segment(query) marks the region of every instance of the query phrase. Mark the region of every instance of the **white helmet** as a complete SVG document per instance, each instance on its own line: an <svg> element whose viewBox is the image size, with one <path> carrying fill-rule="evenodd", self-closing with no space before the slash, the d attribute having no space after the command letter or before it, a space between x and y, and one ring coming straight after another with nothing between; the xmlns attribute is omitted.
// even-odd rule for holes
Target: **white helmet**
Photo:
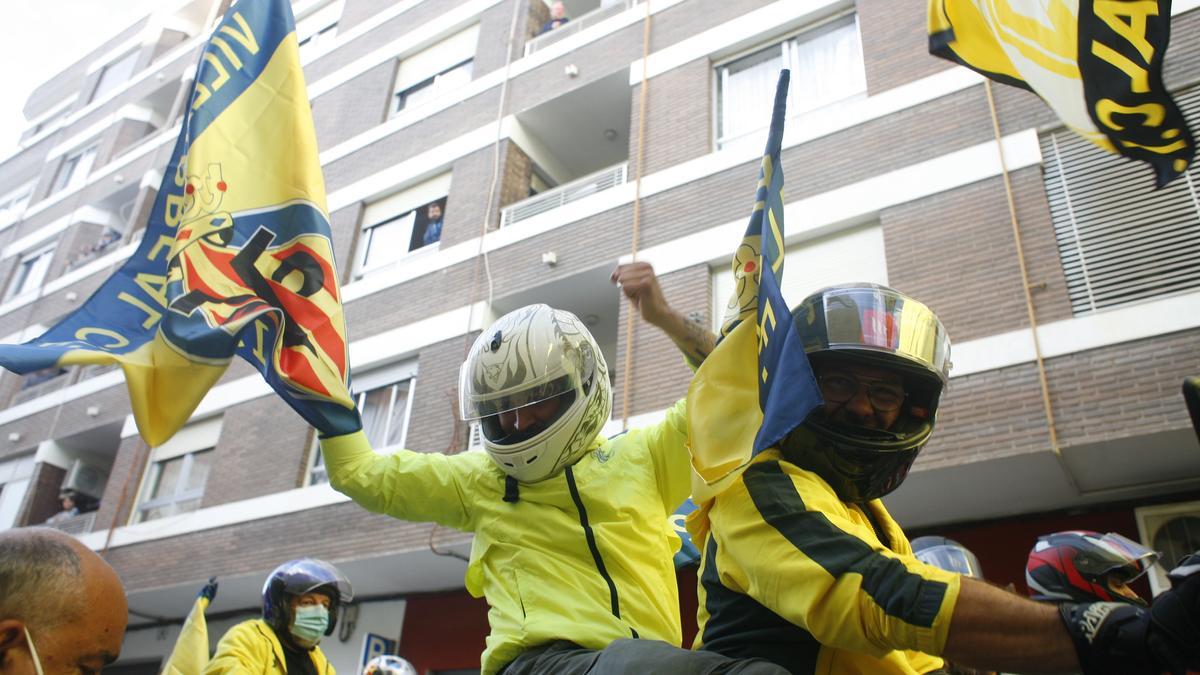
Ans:
<svg viewBox="0 0 1200 675"><path fill-rule="evenodd" d="M363 671L363 675L418 675L417 670L406 660L400 657L392 655L381 655L373 658L367 663Z"/></svg>
<svg viewBox="0 0 1200 675"><path fill-rule="evenodd" d="M460 371L459 401L462 420L479 420L485 449L504 473L528 484L549 478L573 463L586 452L610 416L612 405L606 362L597 344L582 322L571 313L537 303L514 311L501 318L478 337ZM557 415L531 433L505 432L500 425L499 414L544 401L562 396Z"/></svg>

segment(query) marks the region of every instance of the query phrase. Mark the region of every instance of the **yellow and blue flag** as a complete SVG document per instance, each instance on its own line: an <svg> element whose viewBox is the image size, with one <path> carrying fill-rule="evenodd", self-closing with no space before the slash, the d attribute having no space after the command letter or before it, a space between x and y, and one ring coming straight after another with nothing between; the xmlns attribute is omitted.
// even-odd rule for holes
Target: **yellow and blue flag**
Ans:
<svg viewBox="0 0 1200 675"><path fill-rule="evenodd" d="M733 255L732 268L736 285L723 319L718 345L697 370L689 389L687 406L693 467L693 500L702 505L735 479L757 453L776 445L823 401L779 285L784 272L784 220L783 173L780 161L790 70L782 70L777 88L768 142L762 162L753 212L742 241Z"/></svg>
<svg viewBox="0 0 1200 675"><path fill-rule="evenodd" d="M22 345L0 345L0 366L21 374L52 366L117 363L123 368L138 429L149 445L160 445L181 427L237 354L254 364L281 397L324 434L342 434L362 426L348 391L347 338L314 128L302 72L292 12L288 0L241 0L227 12L204 48L178 138L142 240L135 254L78 309L38 338Z"/></svg>
<svg viewBox="0 0 1200 675"><path fill-rule="evenodd" d="M174 645L171 653L161 671L162 675L202 675L210 660L209 643L205 612L217 593L218 585L214 576L200 591Z"/></svg>
<svg viewBox="0 0 1200 675"><path fill-rule="evenodd" d="M1155 172L1157 185L1161 188L1185 171L1194 158L1195 143L1182 114L1162 83L1162 62L1169 43L1171 0L928 0L929 49L932 54L960 63L996 81L1027 89L1041 97L1069 127L1105 150L1150 163Z"/></svg>

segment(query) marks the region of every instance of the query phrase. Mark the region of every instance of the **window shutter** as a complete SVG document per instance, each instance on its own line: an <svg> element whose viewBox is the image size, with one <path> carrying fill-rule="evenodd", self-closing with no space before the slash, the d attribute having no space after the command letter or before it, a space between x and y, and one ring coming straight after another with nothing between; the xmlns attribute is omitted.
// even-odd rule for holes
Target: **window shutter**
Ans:
<svg viewBox="0 0 1200 675"><path fill-rule="evenodd" d="M1043 135L1044 181L1073 312L1077 315L1200 287L1200 175L1194 163L1186 173L1161 190L1155 190L1151 172L1145 163L1130 160L1105 152L1068 129L1061 129ZM1200 120L1200 87L1175 97L1187 119Z"/></svg>

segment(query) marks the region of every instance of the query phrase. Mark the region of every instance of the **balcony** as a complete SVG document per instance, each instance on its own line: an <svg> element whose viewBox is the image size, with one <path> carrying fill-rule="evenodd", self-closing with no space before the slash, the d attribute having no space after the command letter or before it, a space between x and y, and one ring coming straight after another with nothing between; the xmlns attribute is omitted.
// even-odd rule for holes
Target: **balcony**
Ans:
<svg viewBox="0 0 1200 675"><path fill-rule="evenodd" d="M530 39L525 43L525 57L539 50L580 32L606 19L622 12L636 4L636 0L596 0L586 1L574 0L563 3L567 6L568 23Z"/></svg>
<svg viewBox="0 0 1200 675"><path fill-rule="evenodd" d="M625 184L628 179L631 92L626 71L619 70L518 114L516 127L511 139L517 151L508 161L518 160L518 164L509 166L502 192L500 227L505 227L554 210L593 195Z"/></svg>
<svg viewBox="0 0 1200 675"><path fill-rule="evenodd" d="M605 190L624 184L627 179L627 162L605 169L553 189L541 193L503 209L501 213L501 227L505 227Z"/></svg>

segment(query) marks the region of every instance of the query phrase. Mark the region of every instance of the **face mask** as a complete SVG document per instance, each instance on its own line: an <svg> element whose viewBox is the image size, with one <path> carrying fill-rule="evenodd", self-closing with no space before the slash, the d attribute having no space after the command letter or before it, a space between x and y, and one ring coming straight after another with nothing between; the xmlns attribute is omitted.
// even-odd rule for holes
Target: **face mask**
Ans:
<svg viewBox="0 0 1200 675"><path fill-rule="evenodd" d="M27 627L24 627L24 630L29 648L34 664L37 675L44 675L38 654Z"/></svg>
<svg viewBox="0 0 1200 675"><path fill-rule="evenodd" d="M302 646L315 646L324 634L329 624L329 610L322 605L299 606L295 610L291 629L291 633Z"/></svg>

